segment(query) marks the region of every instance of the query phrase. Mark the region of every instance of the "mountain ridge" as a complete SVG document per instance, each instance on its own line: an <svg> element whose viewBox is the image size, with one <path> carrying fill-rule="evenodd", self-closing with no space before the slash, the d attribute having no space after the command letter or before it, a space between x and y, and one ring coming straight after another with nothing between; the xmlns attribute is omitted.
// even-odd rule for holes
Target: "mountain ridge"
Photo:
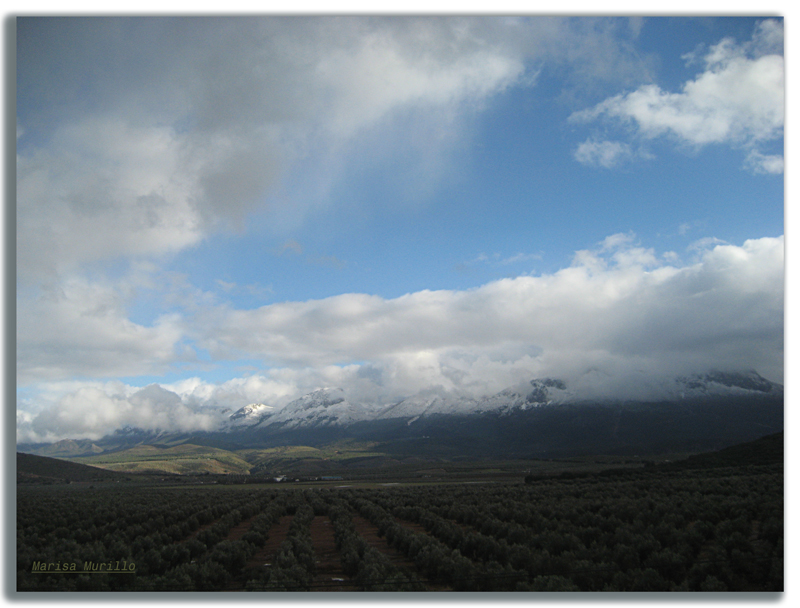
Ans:
<svg viewBox="0 0 800 608"><path fill-rule="evenodd" d="M430 388L382 408L377 408L361 403L349 401L342 388L321 388L294 400L279 410L272 409L252 418L252 426L263 428L274 425L289 428L330 425L343 426L362 421L401 418L417 419L432 415L468 415L494 412L509 413L513 411L560 404L619 402L609 398L581 398L579 392L570 389L564 380L549 378L536 378L507 388L495 394L477 398L452 394L440 388ZM713 371L674 379L675 386L665 393L670 399L677 401L701 397L758 394L782 395L782 386L764 379L756 372L737 373ZM247 419L253 405L248 405L231 415L229 421Z"/></svg>
<svg viewBox="0 0 800 608"><path fill-rule="evenodd" d="M75 457L147 444L169 446L190 443L226 449L302 445L317 446L341 440L380 441L388 452L411 454L415 451L449 458L499 455L538 458L553 454L630 453L678 450L717 449L783 429L783 387L755 373L709 372L675 379L669 396L655 401L587 398L563 380L552 378L532 379L479 399L456 395L435 387L389 405L381 406L350 402L342 388L321 388L294 400L279 409L263 403L252 403L229 415L217 430L173 433L155 430L121 429L99 440L68 440L54 444L19 444L18 451L54 456Z"/></svg>

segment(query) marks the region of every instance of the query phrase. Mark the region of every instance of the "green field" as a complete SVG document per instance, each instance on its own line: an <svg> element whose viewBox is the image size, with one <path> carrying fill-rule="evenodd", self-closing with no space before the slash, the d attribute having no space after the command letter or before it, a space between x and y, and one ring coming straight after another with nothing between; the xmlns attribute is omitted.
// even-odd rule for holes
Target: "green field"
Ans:
<svg viewBox="0 0 800 608"><path fill-rule="evenodd" d="M251 467L250 463L234 453L225 450L189 444L164 448L150 445L145 445L125 450L85 457L79 457L68 459L74 462L121 472L148 473L196 474L207 472L221 474L248 474Z"/></svg>
<svg viewBox="0 0 800 608"><path fill-rule="evenodd" d="M64 458L69 461L114 471L134 473L156 473L190 475L205 474L227 474L250 475L308 474L334 468L348 467L358 462L379 461L388 458L386 454L374 450L376 443L363 443L344 441L319 448L304 446L284 446L265 449L245 449L232 451L212 447L189 444L170 446L142 445L133 448L87 456Z"/></svg>
<svg viewBox="0 0 800 608"><path fill-rule="evenodd" d="M553 459L512 460L423 458L413 456L403 457L391 456L381 451L381 445L373 442L357 442L349 440L336 442L322 447L286 446L257 449L228 450L188 443L177 445L142 445L132 448L88 456L64 458L52 462L77 463L119 473L180 476L175 482L190 483L199 476L222 484L272 482L275 477L286 477L287 481L324 482L324 477L345 479L351 483L440 483L518 481L527 476L546 477L616 469L640 469L646 466L681 461L690 454L667 454L654 458L610 456L606 455ZM780 441L756 441L743 448L734 447L702 458L737 458L737 450L745 449L750 457L762 458L769 456L773 462L778 457L768 450L783 450ZM33 482L39 476L78 481L84 480L61 471L30 470L28 481ZM97 471L90 476L97 478Z"/></svg>

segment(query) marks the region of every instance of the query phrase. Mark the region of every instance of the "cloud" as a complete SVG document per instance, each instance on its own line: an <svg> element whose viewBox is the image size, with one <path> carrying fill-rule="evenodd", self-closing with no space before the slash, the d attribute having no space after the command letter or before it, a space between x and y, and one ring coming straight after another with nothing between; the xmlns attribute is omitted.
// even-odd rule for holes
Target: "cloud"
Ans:
<svg viewBox="0 0 800 608"><path fill-rule="evenodd" d="M627 143L616 141L598 141L589 139L579 145L574 154L576 160L586 165L603 167L609 169L614 167L633 157L633 154L630 147Z"/></svg>
<svg viewBox="0 0 800 608"><path fill-rule="evenodd" d="M46 286L38 297L25 298L26 306L17 317L17 356L18 382L23 385L38 380L64 379L71 376L86 377L128 376L163 372L168 365L192 354L182 342L185 333L179 313L168 313L160 316L149 326L131 321L127 310L125 292L132 289L131 285L114 285L77 279L70 280Z"/></svg>
<svg viewBox="0 0 800 608"><path fill-rule="evenodd" d="M525 67L521 57L508 54L495 46L483 46L474 34L470 21L452 22L434 19L405 22L401 27L385 29L381 32L357 27L352 31L354 44L330 50L316 65L317 74L329 98L328 108L330 119L325 125L336 134L347 134L372 125L399 108L413 106L454 107L466 100L478 102L512 84L524 73Z"/></svg>
<svg viewBox="0 0 800 608"><path fill-rule="evenodd" d="M701 251L692 266L662 266L654 252L624 237L577 254L574 265L555 274L505 279L468 291L423 291L392 299L357 293L304 302L287 302L249 310L239 309L190 284L184 275L160 270L171 254L195 247L218 230L249 230L248 213L263 213L284 254L304 254L307 261L342 267L342 259L309 254L280 227L300 225L310 214L332 204L332 187L365 159L383 161L398 181L417 192L449 167L444 160L460 148L473 116L510 87L535 86L540 73L553 69L575 86L646 81L650 65L623 36L638 36L640 22L614 19L281 17L260 19L214 18L18 19L17 92L18 382L28 393L18 415L31 437L94 436L118 425L193 429L205 428L216 406L235 407L265 399L278 404L322 385L339 385L366 399L388 399L433 385L468 393L490 392L536 374L580 374L588 368L669 370L713 362L754 367L777 380L783 341L777 337L782 240L754 241L726 251L731 265L710 265L716 248ZM721 43L707 53L706 72L673 97L657 89L640 125L624 95L595 114L629 120L647 138L651 132L686 139L667 119L670 111L704 108L701 93L732 95L727 141L748 148L748 165L753 171L778 172L783 160L758 146L783 129L769 115L783 31L777 21L764 21L750 44ZM241 357L263 361L264 372L218 384L197 380L151 388L97 382L92 379L159 374L196 359L199 350L208 349L212 364ZM613 165L637 156L636 145L589 139L583 152L589 163ZM264 288L208 278L223 294L262 293ZM764 94L748 96L730 83L737 77ZM153 310L136 309L141 293L160 304ZM530 258L520 254L494 262L511 264ZM715 276L732 280L703 291ZM665 355L657 347L659 338L672 345ZM748 263L760 265L760 272L747 274Z"/></svg>
<svg viewBox="0 0 800 608"><path fill-rule="evenodd" d="M454 115L513 84L526 71L519 51L481 42L480 21L447 19L276 18L268 19L24 19L20 31L20 94L31 103L20 106L18 137L19 267L23 279L74 271L83 264L129 256L157 256L194 246L210 233L224 227L238 228L248 213L264 205L288 168L310 154L340 155L346 142L404 109L445 109ZM303 214L305 206L295 202L292 213ZM52 96L62 86L64 101Z"/></svg>
<svg viewBox="0 0 800 608"><path fill-rule="evenodd" d="M700 263L683 267L664 266L653 250L635 246L628 235L614 235L595 251L577 252L574 265L551 275L521 277L497 281L469 291L421 291L390 300L367 294L346 294L320 300L274 304L253 310L218 310L211 331L197 337L198 342L219 358L241 355L260 356L270 365L320 366L370 360L412 357L424 352L440 355L458 349L477 350L523 343L544 353L608 351L621 344L636 355L658 357L662 351L675 363L684 357L695 362L704 358L707 365L768 366L770 374L779 374L782 351L783 238L748 241L741 247L722 244L702 252ZM756 363L739 350L744 336L731 329L743 327L753 321L745 334L774 347L774 354ZM707 340L708 350L701 346Z"/></svg>
<svg viewBox="0 0 800 608"><path fill-rule="evenodd" d="M380 157L403 141L403 163L386 160L420 188L447 170L446 157L460 148L468 120L494 96L513 86L533 86L542 62L552 63L561 72L614 81L642 73L636 56L619 38L618 20L522 19L439 17L342 17L202 18L21 18L18 37L18 218L20 279L29 280L71 272L85 264L134 256L161 256L196 245L217 229L244 229L244 218L255 210L275 214L274 226L295 226L316 209L329 203L331 186L345 174L349 163ZM303 173L303 188L286 197L298 167Z"/></svg>
<svg viewBox="0 0 800 608"><path fill-rule="evenodd" d="M784 61L782 55L782 25L779 21L769 20L758 24L751 40L738 45L734 40L727 38L710 48L704 57L705 71L683 85L681 92L670 93L653 84L644 85L634 91L609 98L592 108L574 113L570 119L575 122L589 122L602 118L617 119L631 126L635 135L647 140L667 135L682 144L698 147L710 144L724 144L745 149L756 155L758 146L782 138L784 119ZM600 165L604 156L590 147L577 159L594 159ZM771 157L766 165L755 163L765 171L776 172L780 166L777 157ZM621 146L615 157L612 147L606 146L613 160L621 154Z"/></svg>
<svg viewBox="0 0 800 608"><path fill-rule="evenodd" d="M117 305L95 297L92 311L72 307L75 329L54 346L53 361L70 361L69 373L78 376L94 369L112 369L127 349L145 366L158 357L145 349L161 349L162 360L174 358L174 345L184 337L209 350L214 361L244 357L262 359L265 371L217 384L194 378L146 390L121 384L74 381L30 386L33 397L21 404L20 437L97 436L117 425L188 430L206 428L220 418L219 408L236 409L254 401L278 406L322 386L342 386L353 400L383 405L430 387L472 396L488 394L533 377L558 376L578 388L601 390L617 396L646 398L664 378L713 369L753 369L775 381L783 380L783 237L749 240L739 247L711 238L698 241L693 262L679 265L677 255L658 256L629 233L609 236L594 249L576 252L572 265L555 273L498 280L468 291L420 291L392 299L357 293L304 302L284 302L246 311L210 305L180 325L169 319L153 330L120 324ZM30 366L30 360L23 356L20 367ZM80 421L89 410L95 413L85 422Z"/></svg>
<svg viewBox="0 0 800 608"><path fill-rule="evenodd" d="M303 251L302 245L294 239L290 239L284 243L278 251L278 255L291 254L298 255L302 255Z"/></svg>
<svg viewBox="0 0 800 608"><path fill-rule="evenodd" d="M222 419L221 413L209 408L197 409L187 406L178 394L156 385L151 385L140 389L133 389L124 386L103 388L86 386L64 395L49 407L35 416L25 416L18 430L19 439L23 441L48 442L68 438L98 439L118 429L129 427L151 430L182 431L215 430Z"/></svg>
<svg viewBox="0 0 800 608"><path fill-rule="evenodd" d="M416 192L430 165L458 147L465 120L510 86L534 86L529 76L543 60L580 70L604 47L607 78L614 78L616 64L630 64L630 52L614 52L616 31L605 22L561 19L295 17L249 18L133 18L21 18L18 23L17 248L19 331L21 380L152 373L189 354L182 342L184 318L213 300L175 273L135 270L147 264L166 265L171 255L197 246L217 230L241 228L248 213L255 210L301 223L308 213L330 203L317 183L337 180L348 164L389 146L387 135L409 142L407 175L397 177ZM170 313L136 322L129 316L137 292L158 292ZM312 187L306 200L291 188L297 168ZM308 254L307 261L341 269L346 261L330 256ZM282 236L284 254L304 251L300 244ZM230 281L215 285L235 293ZM103 301L106 313L92 306Z"/></svg>
<svg viewBox="0 0 800 608"><path fill-rule="evenodd" d="M715 246L720 245L727 245L726 241L713 237L705 237L691 243L687 248L687 250L691 251L693 250L698 251L702 251Z"/></svg>
<svg viewBox="0 0 800 608"><path fill-rule="evenodd" d="M527 262L533 260L541 260L543 256L540 254L530 254L519 252L511 256L505 258L499 259L498 263L502 265L509 265L518 263L523 262Z"/></svg>
<svg viewBox="0 0 800 608"><path fill-rule="evenodd" d="M125 255L161 254L182 249L198 242L202 236L202 220L192 204L193 190L190 177L182 167L180 143L171 129L161 127L131 128L119 120L90 119L57 129L48 146L17 158L18 222L18 268L22 279L49 277L75 269L82 264Z"/></svg>
<svg viewBox="0 0 800 608"><path fill-rule="evenodd" d="M302 258L307 264L332 268L340 270L346 266L346 262L339 259L335 256L329 255L318 255L308 253ZM293 238L287 241L277 250L276 255L281 256L287 255L298 256L303 256L304 252L303 246Z"/></svg>
<svg viewBox="0 0 800 608"><path fill-rule="evenodd" d="M542 254L538 253L534 254L530 253L519 252L513 255L505 257L497 251L490 256L484 253L480 253L477 257L467 262L462 263L459 267L465 268L470 265L479 264L488 264L504 266L542 259Z"/></svg>
<svg viewBox="0 0 800 608"><path fill-rule="evenodd" d="M782 155L765 155L755 150L751 150L746 158L745 165L751 169L754 173L767 174L783 174L784 170L784 159Z"/></svg>

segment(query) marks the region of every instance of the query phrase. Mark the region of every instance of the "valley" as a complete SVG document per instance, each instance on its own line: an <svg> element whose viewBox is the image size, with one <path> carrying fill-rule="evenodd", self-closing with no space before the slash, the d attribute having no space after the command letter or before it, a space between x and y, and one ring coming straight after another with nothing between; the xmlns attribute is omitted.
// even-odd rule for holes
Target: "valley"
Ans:
<svg viewBox="0 0 800 608"><path fill-rule="evenodd" d="M22 591L250 591L382 591L399 592L502 591L528 592L623 591L742 591L781 592L783 588L783 433L721 450L672 461L616 462L602 458L529 463L526 471L512 469L521 463L482 462L421 469L385 471L380 480L333 478L291 483L238 484L243 476L230 476L232 485L203 477L129 475L125 478L94 480L85 465L66 463L81 481L45 484L21 483L17 488L17 590ZM24 456L17 461L21 478L34 466L41 475L51 465L50 480L65 473L63 460ZM93 564L107 564L107 571L90 576Z"/></svg>

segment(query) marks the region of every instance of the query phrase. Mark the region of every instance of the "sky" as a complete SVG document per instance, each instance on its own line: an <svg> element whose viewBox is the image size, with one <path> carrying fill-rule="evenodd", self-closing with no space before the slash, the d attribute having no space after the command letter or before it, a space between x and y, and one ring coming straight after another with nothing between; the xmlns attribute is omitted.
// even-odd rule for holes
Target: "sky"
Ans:
<svg viewBox="0 0 800 608"><path fill-rule="evenodd" d="M387 405L428 388L479 397L536 377L557 377L591 392L593 377L622 397L640 396L659 379L713 370L753 371L782 384L784 349L784 92L783 22L776 17L574 17L332 16L25 18L17 19L17 439L24 442L99 437L125 426L167 430L211 430L220 410L258 402L278 407L319 387L342 387L352 400Z"/></svg>

